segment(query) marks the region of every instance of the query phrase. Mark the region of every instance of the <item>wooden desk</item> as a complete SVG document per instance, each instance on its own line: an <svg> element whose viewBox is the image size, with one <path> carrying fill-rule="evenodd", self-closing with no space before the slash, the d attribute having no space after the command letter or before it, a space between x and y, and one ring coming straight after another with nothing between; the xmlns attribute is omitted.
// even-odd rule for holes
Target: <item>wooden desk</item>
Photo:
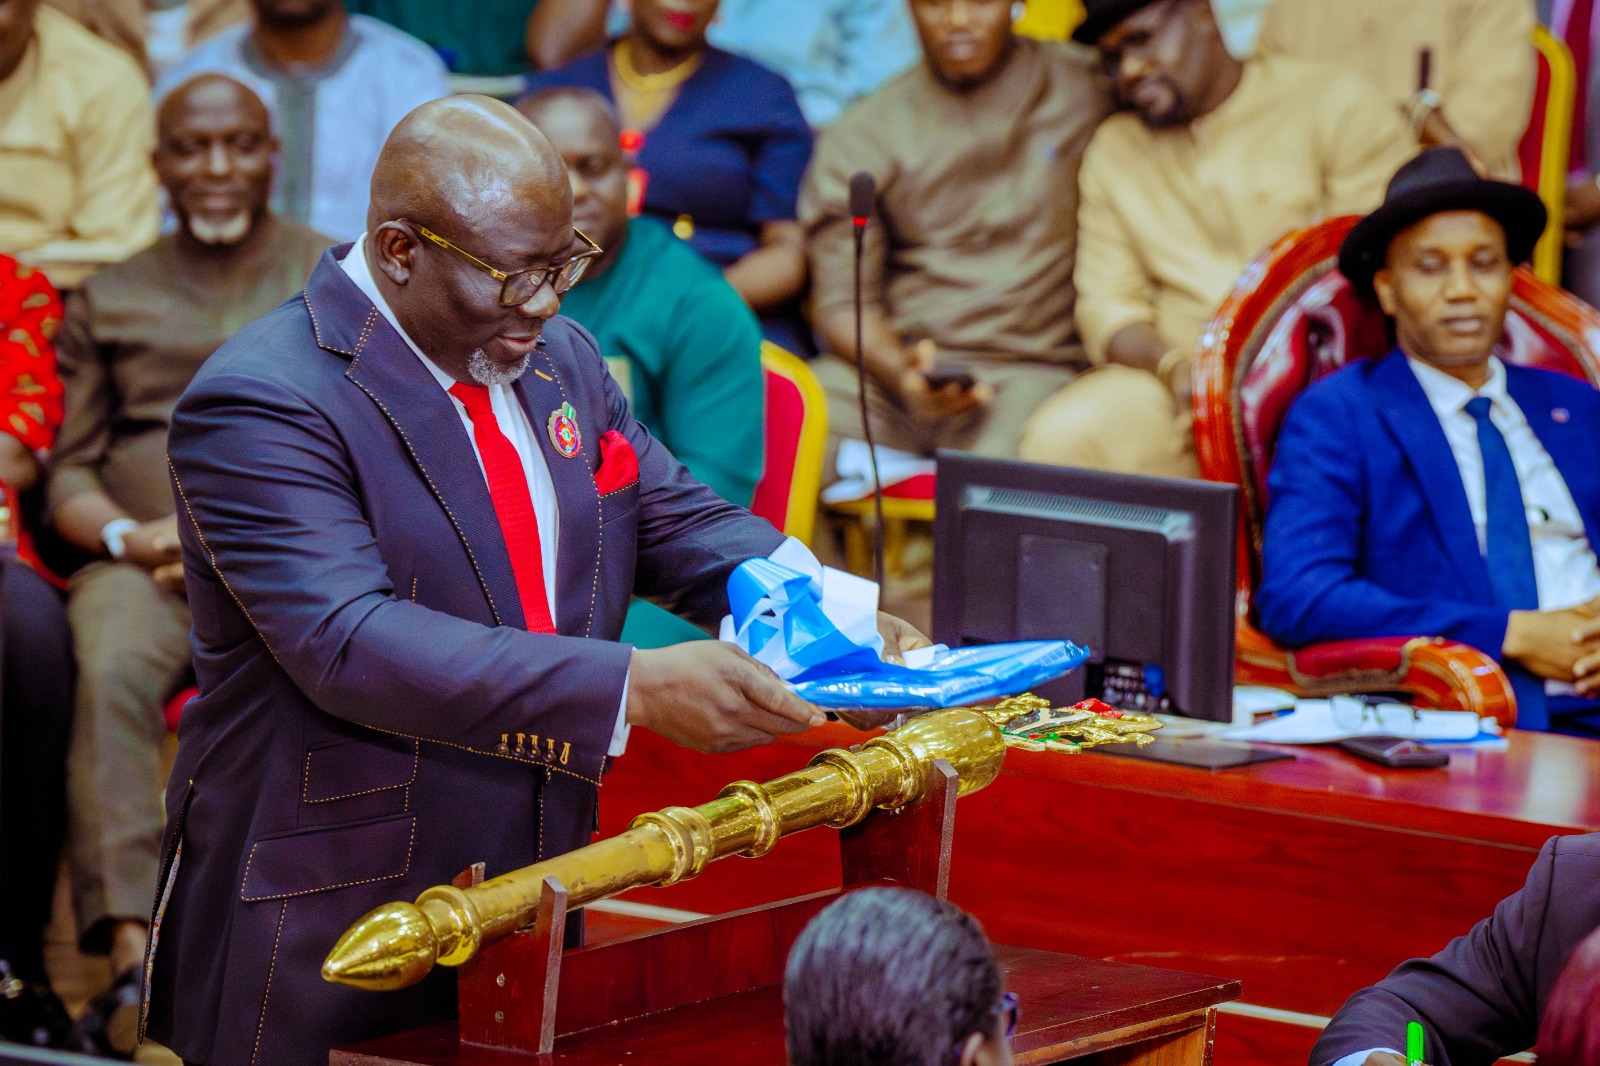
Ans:
<svg viewBox="0 0 1600 1066"><path fill-rule="evenodd" d="M1010 987L1022 997L1022 1015L1012 1048L1018 1066L1068 1061L1121 1066L1206 1066L1211 1046L1216 1005L1237 996L1239 983L1161 969L1064 956L1035 949L996 948ZM785 1060L781 987L771 986L559 1038L548 1062L557 1066L612 1066L629 1061L654 1066L780 1066ZM334 1052L329 1066L523 1066L531 1057L459 1046L454 1025L443 1025Z"/></svg>
<svg viewBox="0 0 1600 1066"><path fill-rule="evenodd" d="M1406 957L1431 954L1491 912L1496 902L1520 887L1539 847L1553 834L1600 830L1600 743L1555 736L1516 733L1507 752L1456 755L1446 769L1387 771L1328 749L1301 749L1296 760L1216 773L1094 754L1074 756L1012 752L997 783L959 803L950 899L976 915L996 942L1240 978L1245 1004L1312 1016L1277 1022L1226 1012L1218 1028L1219 1066L1302 1063L1322 1019ZM672 803L698 803L733 778L763 780L794 768L820 748L859 741L861 735L843 726L829 726L766 748L729 756L695 756L638 730L601 791L602 832L615 833L636 813ZM816 830L784 841L758 864L729 859L672 888L636 890L624 899L702 913L715 913L840 884L832 832Z"/></svg>

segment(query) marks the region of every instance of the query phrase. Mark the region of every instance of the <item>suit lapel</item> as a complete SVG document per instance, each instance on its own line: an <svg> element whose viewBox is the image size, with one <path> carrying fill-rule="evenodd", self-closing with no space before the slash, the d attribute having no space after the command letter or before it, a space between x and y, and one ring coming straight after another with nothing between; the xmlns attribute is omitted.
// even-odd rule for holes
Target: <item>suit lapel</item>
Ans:
<svg viewBox="0 0 1600 1066"><path fill-rule="evenodd" d="M1396 350L1374 367L1368 380L1380 415L1412 467L1427 502L1442 544L1474 601L1491 602L1492 595L1460 473L1438 418L1403 354Z"/></svg>
<svg viewBox="0 0 1600 1066"><path fill-rule="evenodd" d="M1507 389L1562 477L1582 518L1590 545L1600 552L1600 463L1597 459L1592 426L1582 425L1543 373L1507 366Z"/></svg>
<svg viewBox="0 0 1600 1066"><path fill-rule="evenodd" d="M595 479L591 467L601 428L595 421L596 412L578 409L575 420L580 428L580 450L569 458L557 451L549 429L552 416L565 403L575 403L555 361L545 348L536 350L527 372L516 383L515 390L527 414L552 479L559 513L556 598L556 629L564 635L589 636L592 632L601 554L600 509Z"/></svg>
<svg viewBox="0 0 1600 1066"><path fill-rule="evenodd" d="M318 266L305 293L319 345L352 359L345 376L370 397L388 419L458 533L498 624L519 627L525 626L513 571L489 493L466 431L447 394L393 328L343 272L336 259L343 249L332 249Z"/></svg>

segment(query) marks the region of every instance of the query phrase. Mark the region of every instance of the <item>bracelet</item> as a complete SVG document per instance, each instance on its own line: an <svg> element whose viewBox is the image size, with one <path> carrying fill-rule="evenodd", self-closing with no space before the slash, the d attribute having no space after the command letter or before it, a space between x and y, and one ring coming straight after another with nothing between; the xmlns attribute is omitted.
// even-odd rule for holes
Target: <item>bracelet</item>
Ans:
<svg viewBox="0 0 1600 1066"><path fill-rule="evenodd" d="M106 523L101 532L101 539L110 557L114 560L120 560L125 552L124 540L127 534L138 527L139 523L131 518L119 518Z"/></svg>
<svg viewBox="0 0 1600 1066"><path fill-rule="evenodd" d="M1443 100L1438 92L1430 88L1419 89L1412 97L1408 105L1407 115L1413 138L1420 142L1423 128L1429 118L1443 106Z"/></svg>
<svg viewBox="0 0 1600 1066"><path fill-rule="evenodd" d="M1163 355L1156 368L1155 375L1162 385L1170 392L1174 392L1172 380L1178 370L1189 366L1192 360L1192 353L1182 348L1173 348Z"/></svg>

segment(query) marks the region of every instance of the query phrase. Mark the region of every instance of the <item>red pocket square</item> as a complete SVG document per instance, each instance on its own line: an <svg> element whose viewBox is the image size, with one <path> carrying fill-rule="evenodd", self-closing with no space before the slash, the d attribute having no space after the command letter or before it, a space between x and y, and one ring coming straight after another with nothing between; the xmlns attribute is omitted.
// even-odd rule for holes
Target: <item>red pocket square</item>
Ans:
<svg viewBox="0 0 1600 1066"><path fill-rule="evenodd" d="M600 464L595 476L599 494L605 495L636 483L639 477L637 456L631 444L619 430L609 430L601 436L599 442Z"/></svg>

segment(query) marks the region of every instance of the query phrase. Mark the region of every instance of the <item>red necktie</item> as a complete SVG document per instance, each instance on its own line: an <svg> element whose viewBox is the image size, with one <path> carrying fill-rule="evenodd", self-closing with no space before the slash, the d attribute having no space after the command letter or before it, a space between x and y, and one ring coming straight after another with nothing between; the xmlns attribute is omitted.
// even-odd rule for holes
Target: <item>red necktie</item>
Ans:
<svg viewBox="0 0 1600 1066"><path fill-rule="evenodd" d="M555 633L546 592L539 530L528 481L520 458L513 445L501 430L493 412L488 387L457 382L449 390L465 407L472 424L474 440L483 465L491 498L509 555L523 610L526 629L531 632Z"/></svg>

